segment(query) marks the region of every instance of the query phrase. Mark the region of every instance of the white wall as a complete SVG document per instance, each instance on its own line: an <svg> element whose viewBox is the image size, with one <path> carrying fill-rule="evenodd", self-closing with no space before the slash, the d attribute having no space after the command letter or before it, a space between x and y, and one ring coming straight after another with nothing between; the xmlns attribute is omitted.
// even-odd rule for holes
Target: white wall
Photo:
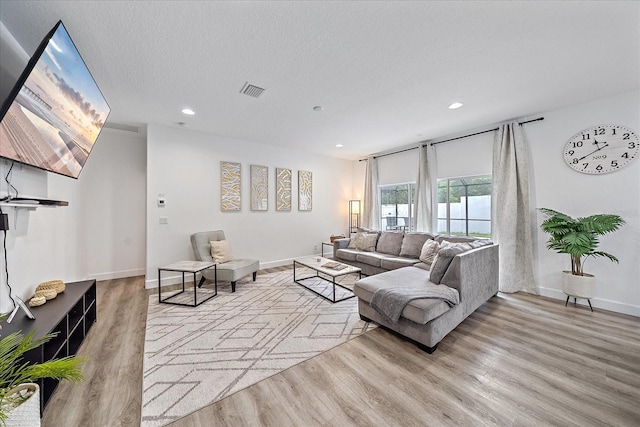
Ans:
<svg viewBox="0 0 640 427"><path fill-rule="evenodd" d="M259 259L262 268L289 263L292 258L320 252L320 244L332 234L346 233L348 226L348 201L351 195L352 162L307 153L281 149L239 140L157 125L149 125L147 148L147 240L146 287L157 286L158 267L177 261L194 259L189 238L194 232L223 229L236 257ZM240 162L242 166L242 212L220 212L220 161ZM269 211L256 212L249 209L249 168L251 164L269 166ZM275 167L291 168L293 173L292 210L287 212L275 212ZM300 212L297 208L297 173L300 169L313 172L313 206L311 212ZM164 194L167 204L163 207L157 207L158 194ZM158 221L160 216L167 217L168 224L162 226ZM163 283L172 283L171 275L163 275Z"/></svg>
<svg viewBox="0 0 640 427"><path fill-rule="evenodd" d="M544 117L544 121L536 122L522 126L530 148L534 182L532 190L533 208L546 207L562 211L573 216L586 216L597 213L611 213L620 215L628 222L619 232L601 237L601 249L616 255L621 264L615 264L603 259L591 259L586 262L586 271L598 277L596 297L591 303L596 307L640 316L640 287L638 283L640 272L640 159L619 171L599 176L581 174L569 168L563 160L563 148L567 141L580 130L599 124L610 123L624 125L640 132L640 94L635 91L589 103L541 113L530 118ZM491 173L493 132L437 145L436 151L439 179ZM536 222L534 232L538 287L540 294L564 300L566 296L561 292L560 271L570 268L569 257L546 250L547 235L541 232L538 226L543 218L533 211ZM415 181L418 157L417 149L404 153L378 158L380 185ZM363 195L365 162L354 162L354 194ZM440 138L447 139L457 134Z"/></svg>
<svg viewBox="0 0 640 427"><path fill-rule="evenodd" d="M79 202L82 218L81 230L85 237L83 247L89 255L87 259L87 277L102 280L144 275L146 256L146 138L138 134L124 131L105 129L100 137L100 141L95 145L80 177L81 196Z"/></svg>
<svg viewBox="0 0 640 427"><path fill-rule="evenodd" d="M618 171L603 175L589 175L576 172L566 165L563 158L563 149L567 141L576 133L586 128L600 124L621 124L640 133L640 95L637 91L567 108L543 113L545 120L537 124L528 125L526 131L531 151L536 191L537 207L546 207L561 211L575 217L602 213L619 214L627 223L620 231L600 237L600 249L613 254L621 261L618 265L602 258L586 260L585 271L597 276L596 297L592 302L594 306L640 316L640 187L640 159L636 159L629 165ZM537 232L537 253L539 269L539 288L542 295L565 299L565 295L561 292L560 271L570 269L570 260L568 255L557 254L546 249L547 234ZM538 225L544 216L538 215Z"/></svg>
<svg viewBox="0 0 640 427"><path fill-rule="evenodd" d="M7 233L7 250L9 281L15 295L27 301L38 284L48 280L59 279L69 282L91 278L104 279L144 274L145 250L145 139L139 136L130 136L125 132L105 130L100 136L78 180L42 171L26 166L15 164L12 174L12 183L20 192L20 196L26 196L69 201L68 207L28 209L3 207L3 212L9 214L10 229ZM0 280L0 313L11 309L4 271L4 261L2 258ZM8 188L3 179L9 169L10 161L0 160L0 195L5 196Z"/></svg>

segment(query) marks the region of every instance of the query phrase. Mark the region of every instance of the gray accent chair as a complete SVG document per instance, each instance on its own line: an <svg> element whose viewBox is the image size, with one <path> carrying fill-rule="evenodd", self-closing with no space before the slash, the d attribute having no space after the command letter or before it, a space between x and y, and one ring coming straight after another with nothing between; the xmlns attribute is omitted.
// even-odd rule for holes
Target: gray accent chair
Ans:
<svg viewBox="0 0 640 427"><path fill-rule="evenodd" d="M247 259L234 259L234 260L217 265L217 277L218 281L227 281L231 283L232 292L235 292L236 282L240 279L252 273L254 282L259 268L259 260ZM196 261L205 261L212 262L211 249L210 241L219 241L226 240L224 231L219 230L214 231L200 232L191 235L191 243ZM198 286L202 285L206 279L215 280L214 271L210 269L202 271L202 278Z"/></svg>

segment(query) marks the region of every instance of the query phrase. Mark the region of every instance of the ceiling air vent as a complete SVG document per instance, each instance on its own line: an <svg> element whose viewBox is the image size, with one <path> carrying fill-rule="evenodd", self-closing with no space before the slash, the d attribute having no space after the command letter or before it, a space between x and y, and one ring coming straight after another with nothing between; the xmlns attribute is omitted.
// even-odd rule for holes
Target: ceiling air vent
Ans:
<svg viewBox="0 0 640 427"><path fill-rule="evenodd" d="M256 98L260 97L265 90L266 89L251 84L247 82L243 87L240 92L240 93Z"/></svg>

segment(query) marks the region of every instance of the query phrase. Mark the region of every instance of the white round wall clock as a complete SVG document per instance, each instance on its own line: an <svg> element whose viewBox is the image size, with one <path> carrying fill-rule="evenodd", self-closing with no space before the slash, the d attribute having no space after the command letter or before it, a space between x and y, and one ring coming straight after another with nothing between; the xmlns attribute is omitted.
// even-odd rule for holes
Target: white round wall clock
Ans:
<svg viewBox="0 0 640 427"><path fill-rule="evenodd" d="M625 166L637 158L640 150L640 139L637 133L625 126L608 124L603 124L588 128L574 135L567 143L564 150L564 159L569 166L578 172L590 174L602 174L612 172Z"/></svg>

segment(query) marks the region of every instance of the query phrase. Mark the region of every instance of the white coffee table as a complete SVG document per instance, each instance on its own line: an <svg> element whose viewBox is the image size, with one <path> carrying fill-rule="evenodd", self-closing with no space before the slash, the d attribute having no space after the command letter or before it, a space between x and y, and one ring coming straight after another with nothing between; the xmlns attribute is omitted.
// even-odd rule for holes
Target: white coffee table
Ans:
<svg viewBox="0 0 640 427"><path fill-rule="evenodd" d="M338 263L347 267L339 270L331 268L323 267L324 264L335 261L323 257L313 256L308 256L294 259L293 264L293 270L294 282L300 285L322 297L334 303L355 297L352 290L345 287L336 282L336 278L350 274L358 274L358 278L361 279L361 269L346 264ZM332 297L327 296L308 285L309 279L313 281L321 280L332 285ZM296 277L296 267L302 266L314 271L315 275L309 276L302 278ZM336 286L348 291L348 296L336 299Z"/></svg>

